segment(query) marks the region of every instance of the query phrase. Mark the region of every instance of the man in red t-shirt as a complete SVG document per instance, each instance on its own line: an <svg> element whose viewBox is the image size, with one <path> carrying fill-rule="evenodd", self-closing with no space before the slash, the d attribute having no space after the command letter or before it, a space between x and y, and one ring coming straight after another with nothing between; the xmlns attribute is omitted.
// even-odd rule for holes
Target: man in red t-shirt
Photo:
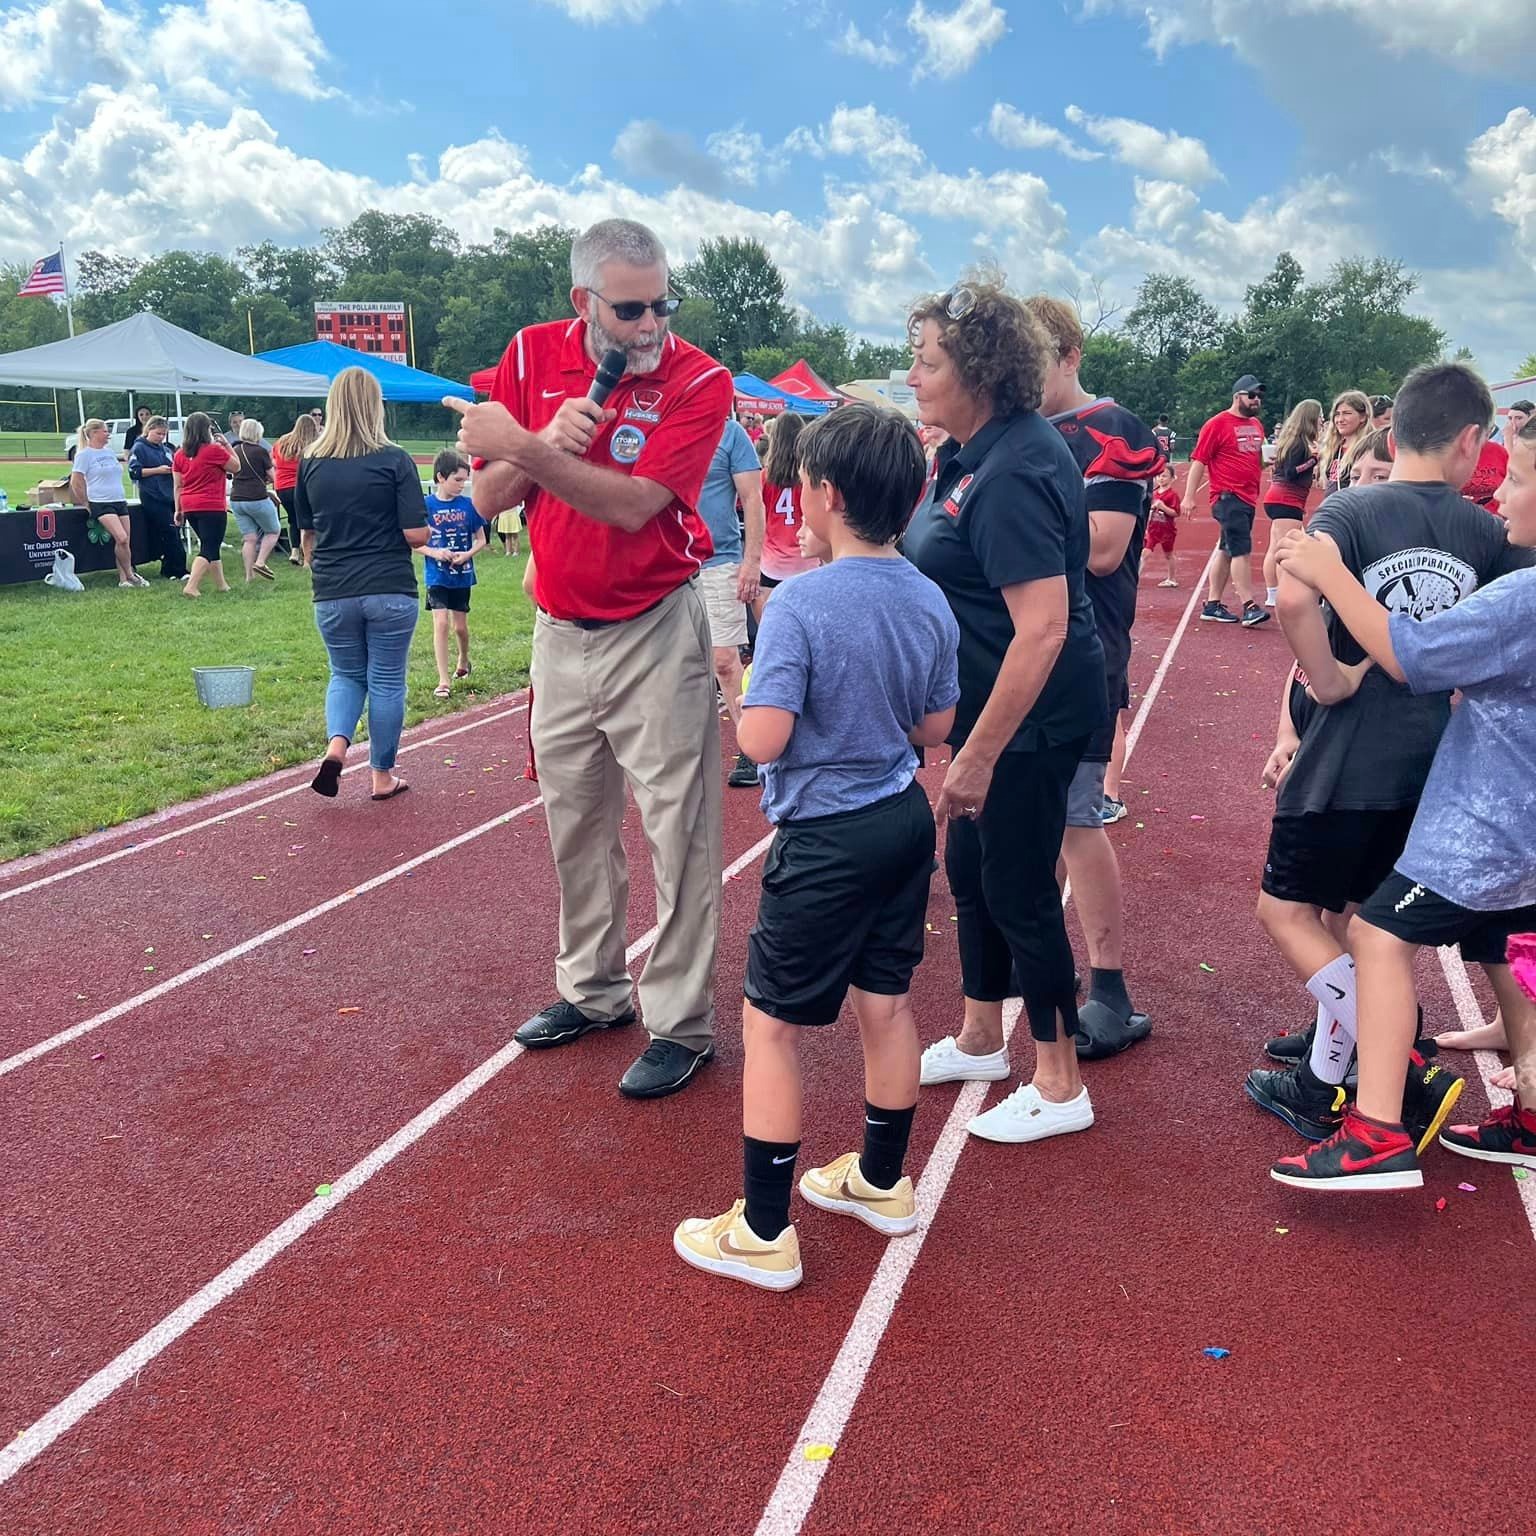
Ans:
<svg viewBox="0 0 1536 1536"><path fill-rule="evenodd" d="M642 1099L676 1092L713 1056L713 977L720 903L721 767L709 624L693 579L713 546L695 505L732 402L732 380L723 366L669 332L668 263L659 238L641 224L609 219L582 233L571 247L573 320L527 327L511 339L485 404L458 402L461 449L475 456L474 506L486 519L522 502L532 549L538 612L531 671L538 702L530 726L561 894L557 1001L520 1027L515 1037L529 1049L556 1046L636 1018L625 960L627 872L621 832L626 780L639 807L656 874L657 937L638 985L651 1043L620 1081L621 1093ZM587 398L599 360L616 348L625 354L626 370L603 407Z"/></svg>
<svg viewBox="0 0 1536 1536"><path fill-rule="evenodd" d="M1211 567L1208 594L1200 619L1252 627L1268 621L1270 614L1256 602L1250 565L1253 523L1259 496L1265 430L1260 419L1265 386L1249 373L1234 383L1231 407L1208 420L1202 428L1192 454L1185 498L1193 516L1198 496L1209 485L1211 512L1221 528L1221 539ZM1229 578L1244 606L1240 615L1230 611L1221 600Z"/></svg>

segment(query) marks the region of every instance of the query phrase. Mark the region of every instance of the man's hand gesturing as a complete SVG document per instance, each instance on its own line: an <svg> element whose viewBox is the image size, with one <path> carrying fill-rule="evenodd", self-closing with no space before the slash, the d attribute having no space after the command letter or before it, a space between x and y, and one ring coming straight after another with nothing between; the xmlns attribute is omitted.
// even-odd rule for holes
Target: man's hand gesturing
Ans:
<svg viewBox="0 0 1536 1536"><path fill-rule="evenodd" d="M542 440L561 451L580 457L585 454L600 426L614 419L618 413L612 409L605 409L586 397L574 397L562 402L556 414L539 434Z"/></svg>
<svg viewBox="0 0 1536 1536"><path fill-rule="evenodd" d="M517 462L518 445L529 435L502 403L494 401L475 403L449 396L443 398L442 404L459 415L457 446L459 453L487 460Z"/></svg>

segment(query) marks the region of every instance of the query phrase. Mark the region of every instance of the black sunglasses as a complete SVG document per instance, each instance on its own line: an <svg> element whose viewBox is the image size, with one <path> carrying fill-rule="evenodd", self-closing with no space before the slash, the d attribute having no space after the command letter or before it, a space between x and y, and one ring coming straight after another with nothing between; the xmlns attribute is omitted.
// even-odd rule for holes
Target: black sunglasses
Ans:
<svg viewBox="0 0 1536 1536"><path fill-rule="evenodd" d="M595 289L588 289L590 293L609 306L618 320L625 322L638 321L648 309L658 318L669 318L680 308L682 300L670 296L650 302L638 301L623 301L615 304Z"/></svg>

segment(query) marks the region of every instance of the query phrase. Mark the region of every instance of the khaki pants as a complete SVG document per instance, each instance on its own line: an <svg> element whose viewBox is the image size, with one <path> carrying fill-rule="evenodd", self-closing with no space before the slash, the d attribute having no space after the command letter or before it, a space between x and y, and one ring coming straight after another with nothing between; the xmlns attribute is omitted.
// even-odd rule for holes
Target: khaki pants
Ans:
<svg viewBox="0 0 1536 1536"><path fill-rule="evenodd" d="M700 1051L713 1035L713 981L721 896L721 766L709 628L702 601L690 582L645 615L594 631L539 613L535 630L531 673L537 699L530 725L561 896L557 985L560 995L593 1018L612 1018L630 1006L631 984L625 962L628 877L620 830L627 781L637 803L652 856L657 898L657 938L639 979L639 996L649 1034Z"/></svg>

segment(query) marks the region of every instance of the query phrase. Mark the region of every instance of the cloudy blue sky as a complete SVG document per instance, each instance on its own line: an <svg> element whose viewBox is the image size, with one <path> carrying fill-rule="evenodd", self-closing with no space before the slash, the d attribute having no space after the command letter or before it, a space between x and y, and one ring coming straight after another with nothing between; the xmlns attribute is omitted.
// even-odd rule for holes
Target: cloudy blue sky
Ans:
<svg viewBox="0 0 1536 1536"><path fill-rule="evenodd" d="M0 259L31 260L58 240L143 255L171 245L223 250L263 238L302 243L369 206L433 212L475 239L502 228L626 213L655 224L680 258L711 234L752 234L765 241L806 309L874 336L894 336L907 299L982 256L998 261L1014 284L1126 302L1146 270L1184 271L1225 308L1287 248L1315 275L1342 256L1391 254L1422 275L1421 306L1501 380L1536 344L1536 31L1526 0L1044 0L912 0L903 4L809 0L446 0L195 0L163 6L115 0L37 0L0 8Z"/></svg>

